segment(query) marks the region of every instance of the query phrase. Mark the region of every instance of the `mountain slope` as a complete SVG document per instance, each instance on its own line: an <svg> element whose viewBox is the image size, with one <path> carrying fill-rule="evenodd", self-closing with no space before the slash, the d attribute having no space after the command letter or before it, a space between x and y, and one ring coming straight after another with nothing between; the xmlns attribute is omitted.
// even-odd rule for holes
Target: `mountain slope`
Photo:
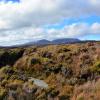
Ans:
<svg viewBox="0 0 100 100"><path fill-rule="evenodd" d="M78 39L72 38L63 38L61 39L57 39L52 41L52 44L62 44L73 43L82 42Z"/></svg>
<svg viewBox="0 0 100 100"><path fill-rule="evenodd" d="M35 46L18 48L6 49L7 48L0 49L0 64L3 66L0 66L0 100L11 100L13 97L13 100L24 100L25 97L26 99L27 100L76 100L91 100L89 99L95 100L99 100L100 98L100 85L99 87L100 81L100 42L89 42L85 43L79 43L69 44L55 45Z"/></svg>
<svg viewBox="0 0 100 100"><path fill-rule="evenodd" d="M35 45L36 46L48 45L51 44L49 45L62 44L67 44L74 43L83 42L81 40L73 38L63 38L61 39L56 39L51 41L44 39L41 40L28 42L23 44L18 45L8 46L9 47L24 47L31 46ZM0 47L3 48L3 47L4 46Z"/></svg>

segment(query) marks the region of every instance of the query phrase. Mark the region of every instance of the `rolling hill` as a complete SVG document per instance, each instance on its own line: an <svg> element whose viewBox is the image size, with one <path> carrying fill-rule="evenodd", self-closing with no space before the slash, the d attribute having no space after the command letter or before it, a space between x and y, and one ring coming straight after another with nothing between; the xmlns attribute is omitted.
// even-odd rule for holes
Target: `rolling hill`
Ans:
<svg viewBox="0 0 100 100"><path fill-rule="evenodd" d="M84 99L91 100L89 99L95 100L99 100L100 98L100 46L100 42L93 42L79 43L65 44L66 40L64 40L62 44L58 44L59 40L53 41L57 44L54 45L50 45L34 46L27 47L7 48L1 48L0 51L0 100L86 100ZM38 42L40 43L48 43L48 41L44 40L40 41Z"/></svg>

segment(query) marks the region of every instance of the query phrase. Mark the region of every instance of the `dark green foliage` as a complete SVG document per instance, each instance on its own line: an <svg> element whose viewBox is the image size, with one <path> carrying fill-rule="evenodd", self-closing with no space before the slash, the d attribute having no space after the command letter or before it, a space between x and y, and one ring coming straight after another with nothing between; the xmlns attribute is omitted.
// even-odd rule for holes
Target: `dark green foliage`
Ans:
<svg viewBox="0 0 100 100"><path fill-rule="evenodd" d="M11 66L21 57L22 57L24 50L9 50L11 51L6 51L1 54L0 55L0 66L3 67L1 66L11 65Z"/></svg>

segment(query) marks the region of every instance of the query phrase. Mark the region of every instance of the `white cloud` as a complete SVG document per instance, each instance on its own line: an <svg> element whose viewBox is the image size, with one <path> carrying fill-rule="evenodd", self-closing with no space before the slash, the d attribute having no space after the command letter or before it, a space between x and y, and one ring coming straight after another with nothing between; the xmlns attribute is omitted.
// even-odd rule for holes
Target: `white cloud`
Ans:
<svg viewBox="0 0 100 100"><path fill-rule="evenodd" d="M54 29L48 30L48 32L47 32L51 38L51 39L58 38L70 38L70 37L74 38L81 37L87 35L96 34L100 34L100 23L94 23L91 25L90 25L87 23L74 23L70 25L66 25L63 29L58 30Z"/></svg>
<svg viewBox="0 0 100 100"><path fill-rule="evenodd" d="M100 1L98 0L75 0L75 2L72 1L74 0L21 0L21 2L19 3L14 3L10 2L5 4L6 3L1 3L0 6L0 23L2 20L3 26L1 23L0 25L0 29L4 28L8 29L15 28L19 28L33 25L35 26L44 25L52 23L55 23L63 19L64 18L77 17L89 15L93 14L97 15L100 14ZM4 24L6 23L6 25ZM5 25L5 28L4 26Z"/></svg>
<svg viewBox="0 0 100 100"><path fill-rule="evenodd" d="M17 30L2 32L4 33L0 34L0 41L1 41L0 43L3 45L12 45L20 43L22 43L30 41L34 41L42 39L46 39L50 40L58 38L70 38L70 37L74 38L81 37L85 35L94 34L100 34L100 23L95 23L91 25L90 25L87 23L73 23L75 24L67 25L63 28L61 29L55 29L51 28L53 29L37 28L32 28L34 27L28 28L23 28L18 30L17 28Z"/></svg>
<svg viewBox="0 0 100 100"><path fill-rule="evenodd" d="M91 34L93 31L96 35L97 33L100 34L100 23L94 23L91 27Z"/></svg>
<svg viewBox="0 0 100 100"><path fill-rule="evenodd" d="M58 23L65 18L76 18L94 15L96 15L100 16L100 0L59 0L21 0L20 3L15 3L9 2L5 4L6 3L2 2L0 4L0 45L2 44L6 44L10 45L12 40L12 43L16 43L19 41L23 40L27 41L33 39L37 39L46 38L50 39L62 37L75 37L80 36L85 34L96 33L94 34L100 33L100 25L99 23L95 23L91 25L89 25L86 23L74 23L70 25L65 26L64 28L60 30L52 29L46 30L45 28L41 28L45 25Z"/></svg>

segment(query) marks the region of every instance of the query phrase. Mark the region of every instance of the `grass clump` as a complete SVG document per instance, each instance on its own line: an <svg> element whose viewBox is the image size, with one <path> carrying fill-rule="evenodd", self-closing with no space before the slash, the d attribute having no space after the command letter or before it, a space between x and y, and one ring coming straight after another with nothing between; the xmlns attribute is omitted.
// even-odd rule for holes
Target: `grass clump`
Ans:
<svg viewBox="0 0 100 100"><path fill-rule="evenodd" d="M100 61L98 61L92 66L91 70L92 72L100 74Z"/></svg>

